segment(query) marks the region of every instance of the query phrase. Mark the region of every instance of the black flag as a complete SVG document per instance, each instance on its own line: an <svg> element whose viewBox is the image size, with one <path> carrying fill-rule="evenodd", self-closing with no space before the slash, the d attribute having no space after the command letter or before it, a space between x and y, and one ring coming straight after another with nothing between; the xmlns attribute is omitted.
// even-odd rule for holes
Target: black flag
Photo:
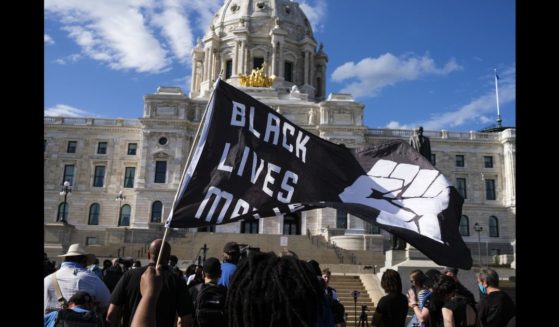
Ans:
<svg viewBox="0 0 559 327"><path fill-rule="evenodd" d="M471 256L458 231L463 200L441 173L416 151L403 141L392 141L376 146L354 151L327 141L299 127L266 105L220 80L216 84L192 159L182 179L173 207L165 226L186 228L228 223L245 219L256 219L323 207L332 207L342 209L371 223L375 223L408 242L440 265L469 269L472 264Z"/></svg>

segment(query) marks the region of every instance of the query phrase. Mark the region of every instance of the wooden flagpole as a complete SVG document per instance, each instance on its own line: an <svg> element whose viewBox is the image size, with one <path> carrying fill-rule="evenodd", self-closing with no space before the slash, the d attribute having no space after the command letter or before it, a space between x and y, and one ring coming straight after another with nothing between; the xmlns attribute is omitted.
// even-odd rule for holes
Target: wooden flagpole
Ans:
<svg viewBox="0 0 559 327"><path fill-rule="evenodd" d="M212 93L210 99L209 99L197 129L194 140L191 146L184 169L181 178L181 182L183 181L189 165L190 163L193 150L198 141L201 128L205 123L206 118L209 105L213 103L213 99L215 94L215 90L217 83L222 77L223 69L221 71L215 83L214 82ZM160 263L161 257L165 241L166 241L169 229L166 225L164 235L162 241L162 245L160 249L156 264L156 268ZM180 183L179 187L173 201L171 214L173 213L174 207L180 192Z"/></svg>

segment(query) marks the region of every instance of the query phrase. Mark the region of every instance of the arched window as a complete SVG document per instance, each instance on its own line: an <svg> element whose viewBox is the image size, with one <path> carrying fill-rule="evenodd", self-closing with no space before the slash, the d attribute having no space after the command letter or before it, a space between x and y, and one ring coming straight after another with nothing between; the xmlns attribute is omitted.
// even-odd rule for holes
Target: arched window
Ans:
<svg viewBox="0 0 559 327"><path fill-rule="evenodd" d="M126 204L127 205L123 205L120 210L119 221L118 226L129 226L130 222L131 207L130 206Z"/></svg>
<svg viewBox="0 0 559 327"><path fill-rule="evenodd" d="M89 213L88 224L91 225L97 225L99 224L99 220L100 206L98 203L94 203L90 206Z"/></svg>
<svg viewBox="0 0 559 327"><path fill-rule="evenodd" d="M490 216L489 219L489 236L492 237L499 237L499 225L498 218L494 216Z"/></svg>
<svg viewBox="0 0 559 327"><path fill-rule="evenodd" d="M59 204L58 208L57 217L56 221L67 221L68 213L68 206L66 202L63 202Z"/></svg>
<svg viewBox="0 0 559 327"><path fill-rule="evenodd" d="M151 220L149 220L153 223L157 223L161 222L161 219L163 210L163 206L161 201L156 201L152 203L151 214Z"/></svg>
<svg viewBox="0 0 559 327"><path fill-rule="evenodd" d="M470 236L469 227L469 220L468 216L464 215L462 215L460 220L459 231L462 236Z"/></svg>

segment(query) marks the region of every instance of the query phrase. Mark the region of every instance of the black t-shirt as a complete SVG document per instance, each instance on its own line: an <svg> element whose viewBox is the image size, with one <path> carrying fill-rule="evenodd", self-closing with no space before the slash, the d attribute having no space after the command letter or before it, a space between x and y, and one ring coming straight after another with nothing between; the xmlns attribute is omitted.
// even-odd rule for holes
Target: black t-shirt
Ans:
<svg viewBox="0 0 559 327"><path fill-rule="evenodd" d="M453 312L453 316L454 326L458 327L467 326L467 306L469 306L475 310L475 309L470 302L470 300L465 297L460 295L456 295L456 296L452 298L447 302L445 303L443 307L449 309Z"/></svg>
<svg viewBox="0 0 559 327"><path fill-rule="evenodd" d="M383 326L388 327L401 327L405 326L405 322L408 311L408 298L401 293L389 293L380 299L376 308L375 313L380 313Z"/></svg>
<svg viewBox="0 0 559 327"><path fill-rule="evenodd" d="M428 324L431 327L443 327L442 308L445 302L439 298L435 294L426 299L423 307L429 309Z"/></svg>
<svg viewBox="0 0 559 327"><path fill-rule="evenodd" d="M162 274L164 277L162 289L157 302L156 313L156 326L161 327L174 327L175 315L182 316L193 313L192 301L186 289L185 283L176 275L171 272L168 267L163 269ZM127 271L122 277L116 286L111 296L111 303L120 307L123 318L123 326L130 326L132 318L135 312L141 298L140 289L140 278L147 268L147 266Z"/></svg>
<svg viewBox="0 0 559 327"><path fill-rule="evenodd" d="M457 285L456 294L464 297L468 300L467 303L471 304L475 309L476 302L473 294L465 287L460 283L458 281Z"/></svg>
<svg viewBox="0 0 559 327"><path fill-rule="evenodd" d="M478 310L478 317L484 327L506 327L509 321L515 314L515 306L511 298L505 293L501 291L494 291L489 294L479 303Z"/></svg>

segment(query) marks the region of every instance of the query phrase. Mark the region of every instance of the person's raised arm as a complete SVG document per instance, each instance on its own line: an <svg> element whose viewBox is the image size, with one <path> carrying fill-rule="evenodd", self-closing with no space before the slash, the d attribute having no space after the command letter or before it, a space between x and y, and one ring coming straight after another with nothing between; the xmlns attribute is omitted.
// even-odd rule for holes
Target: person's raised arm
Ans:
<svg viewBox="0 0 559 327"><path fill-rule="evenodd" d="M140 292L142 296L132 320L131 327L156 327L156 305L162 286L161 269L161 265L158 265L156 270L153 266L148 266L148 267L141 277L140 284Z"/></svg>

